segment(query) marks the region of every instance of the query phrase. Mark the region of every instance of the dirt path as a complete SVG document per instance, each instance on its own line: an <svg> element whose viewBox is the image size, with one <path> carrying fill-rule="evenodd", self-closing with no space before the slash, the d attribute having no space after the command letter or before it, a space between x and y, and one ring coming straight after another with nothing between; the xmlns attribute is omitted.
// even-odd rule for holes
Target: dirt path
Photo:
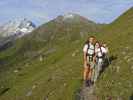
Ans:
<svg viewBox="0 0 133 100"><path fill-rule="evenodd" d="M95 94L94 90L94 86L88 87L83 86L80 91L78 96L80 96L75 100L98 100L97 96Z"/></svg>

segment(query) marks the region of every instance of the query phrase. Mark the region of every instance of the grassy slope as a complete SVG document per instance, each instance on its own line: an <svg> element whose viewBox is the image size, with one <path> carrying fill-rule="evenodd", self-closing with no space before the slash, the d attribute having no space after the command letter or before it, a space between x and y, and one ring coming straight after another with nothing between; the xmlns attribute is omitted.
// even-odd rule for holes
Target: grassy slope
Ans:
<svg viewBox="0 0 133 100"><path fill-rule="evenodd" d="M0 72L0 79L1 77L0 84L0 100L42 100L47 97L51 100L70 100L74 99L75 95L75 91L78 89L81 82L82 58L82 48L83 41L82 41L87 33L91 31L91 32L95 32L95 25L93 22L93 27L87 22L83 20L83 21L79 22L78 20L74 21L74 23L65 23L61 21L61 23L56 23L52 21L41 27L28 36L25 37L17 40L15 45L12 47L0 53L1 64L0 67L1 68ZM52 49L55 49L56 51L52 53L46 55L46 51L47 52ZM43 61L39 61L40 55L44 56ZM32 95L30 96L26 96L29 92L32 91ZM76 56L72 57L72 53L76 53ZM36 88L32 90L32 88L36 84L37 84ZM81 23L82 22L82 25L78 24ZM17 70L19 72L14 72ZM81 37L81 33L82 31L82 35Z"/></svg>
<svg viewBox="0 0 133 100"><path fill-rule="evenodd" d="M133 23L133 8L131 8L131 9L118 18L118 19L109 25L104 28L104 35L101 37L100 35L101 40L103 40L107 42L110 48L110 53L116 56L117 58L117 59L113 61L111 65L107 68L105 72L101 77L97 84L98 88L97 89L97 93L101 98L101 100L106 100L106 96L107 98L109 96L113 98L113 100L117 100L119 98L124 98L121 100L130 100L130 99L133 94L133 76L132 78L133 70L133 51L132 53L133 48L132 44L133 44Z"/></svg>
<svg viewBox="0 0 133 100"><path fill-rule="evenodd" d="M20 45L18 41L17 47L12 48L1 54L1 59L8 57L9 56L4 54L10 54L12 59L11 62L11 66L5 66L11 70L5 70L1 72L0 77L1 78L0 82L1 86L0 89L1 93L0 100L41 100L47 98L50 100L70 100L74 99L75 92L79 87L81 83L82 65L82 45L84 40L74 41L67 41L75 39L75 37L69 38L66 36L63 40L59 39L59 41L53 40L52 44L42 45L46 43L39 41L43 44L38 47L36 47L39 42L32 43L35 45L35 49L31 47L32 50L29 49L31 44L24 43L20 41ZM104 36L103 34L95 35L102 40L108 43L110 48L111 54L117 56L117 60L114 60L110 66L106 70L102 75L100 79L97 84L97 90L96 94L102 99L99 100L106 100L106 96L111 96L116 100L117 97L122 97L126 100L131 96L133 91L132 89L133 79L131 76L133 71L131 70L132 62L131 58L132 54L132 48L131 44L133 43L132 38L132 27L133 23L132 22L133 10L130 10L125 14L113 23L105 27L104 32ZM36 51L36 48L42 50L41 55L42 55L50 48L56 48L56 52L50 54L44 58L44 61L39 61L39 56L35 57L34 59L31 57L20 59L20 61L18 64L18 59L12 60L16 58L16 50L17 52L18 58L23 57L20 53L20 51L25 49L18 49L19 46L26 48L28 47L29 50L32 51ZM12 72L16 69L21 70L17 73ZM76 56L72 57L73 52L77 52ZM31 90L32 92L31 96L26 96L26 94L30 93ZM2 92L10 87L8 91L2 94ZM79 39L79 34L74 36ZM127 16L130 21L127 22ZM36 88L32 89L35 85L36 84ZM30 38L34 41L36 39ZM61 35L59 33L57 37ZM44 35L40 37L45 37ZM78 49L78 52L75 50ZM73 33L76 34L76 32ZM126 54L123 53L126 52ZM76 29L78 28L73 28ZM13 52L10 51L15 51ZM120 66L120 71L119 69Z"/></svg>
<svg viewBox="0 0 133 100"><path fill-rule="evenodd" d="M42 62L39 61L37 57L33 62L27 62L30 64L26 65L17 66L17 68L23 66L20 72L16 73L17 74L13 73L14 68L7 73L5 74L4 72L4 78L3 83L6 87L9 86L10 90L3 95L1 96L1 100L21 100L19 99L26 100L41 100L48 96L49 100L62 100L62 98L67 99L65 100L70 100L74 98L74 92L76 91L75 89L79 87L81 78L81 71L82 66L80 58L81 58L81 52L77 54L79 56L72 57L72 53L71 51L75 52L75 48L80 48L78 47L82 45L75 45L75 43L70 44L72 45L67 44L66 43L66 47L62 48L63 47L55 47L59 49L58 50L56 53L50 55ZM34 89L32 95L28 97L26 95L31 89L34 84L37 84L37 88ZM7 84L4 82L8 81L8 83ZM67 46L69 45L69 49ZM50 94L53 93L52 95Z"/></svg>

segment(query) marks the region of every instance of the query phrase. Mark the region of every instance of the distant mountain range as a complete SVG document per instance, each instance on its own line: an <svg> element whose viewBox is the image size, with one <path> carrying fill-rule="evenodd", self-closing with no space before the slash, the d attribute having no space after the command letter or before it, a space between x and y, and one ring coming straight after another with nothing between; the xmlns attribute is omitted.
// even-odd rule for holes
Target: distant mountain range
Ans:
<svg viewBox="0 0 133 100"><path fill-rule="evenodd" d="M27 34L31 33L32 31L36 29L36 25L31 21L30 21L25 18L21 20L16 20L10 21L0 26L0 50L4 50L2 49L10 47L13 42L18 38L20 38Z"/></svg>
<svg viewBox="0 0 133 100"><path fill-rule="evenodd" d="M29 33L33 31L36 27L36 26L33 22L28 20L25 18L21 20L16 20L10 21L1 26L0 27L0 36L3 37L8 37L13 36L20 37L24 36L24 35Z"/></svg>

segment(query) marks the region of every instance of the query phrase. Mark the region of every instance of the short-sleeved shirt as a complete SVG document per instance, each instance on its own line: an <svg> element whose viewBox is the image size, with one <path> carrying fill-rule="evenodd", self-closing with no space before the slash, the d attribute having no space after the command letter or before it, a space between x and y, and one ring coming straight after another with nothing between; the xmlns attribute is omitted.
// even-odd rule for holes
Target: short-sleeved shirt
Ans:
<svg viewBox="0 0 133 100"><path fill-rule="evenodd" d="M101 57L103 52L105 55L107 52L106 48L102 47L101 46L101 51L99 47L98 50L96 47L95 52L99 58L100 57Z"/></svg>
<svg viewBox="0 0 133 100"><path fill-rule="evenodd" d="M94 49L95 49L94 45L90 43L91 44L85 44L83 48L83 52L87 53L91 55L93 55L95 51ZM89 45L89 49L88 47Z"/></svg>
<svg viewBox="0 0 133 100"><path fill-rule="evenodd" d="M101 51L99 47L98 50L96 47L95 52L96 56L101 57L104 55L102 54L106 54L108 52L106 48L102 47L101 46ZM98 60L99 63L102 63L103 61L102 57L101 59L100 57Z"/></svg>

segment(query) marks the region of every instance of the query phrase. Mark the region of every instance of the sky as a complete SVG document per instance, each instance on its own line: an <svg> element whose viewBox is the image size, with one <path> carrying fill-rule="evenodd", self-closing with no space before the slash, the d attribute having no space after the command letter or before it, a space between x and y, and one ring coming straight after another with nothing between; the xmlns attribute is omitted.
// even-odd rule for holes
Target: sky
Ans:
<svg viewBox="0 0 133 100"><path fill-rule="evenodd" d="M87 18L90 20L94 21L97 23L109 23L116 19L119 16L131 7L133 7L133 0L0 0L0 24L2 24L8 22L9 20L13 20L26 18L32 21L37 25L40 25L51 20L52 19L56 18L59 15L63 15L70 12L78 14Z"/></svg>

